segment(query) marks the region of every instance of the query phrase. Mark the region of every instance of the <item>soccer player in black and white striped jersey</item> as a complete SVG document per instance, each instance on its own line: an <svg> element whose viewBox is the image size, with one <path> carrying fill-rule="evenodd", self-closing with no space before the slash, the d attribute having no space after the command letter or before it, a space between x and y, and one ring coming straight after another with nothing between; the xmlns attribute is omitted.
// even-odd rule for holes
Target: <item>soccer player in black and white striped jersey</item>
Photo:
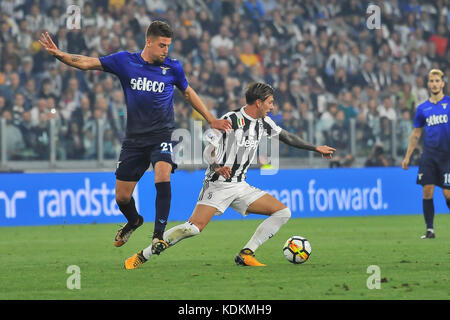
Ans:
<svg viewBox="0 0 450 320"><path fill-rule="evenodd" d="M257 152L258 146L262 136L266 135L270 138L278 135L281 141L293 147L317 152L329 160L336 149L328 146L315 146L276 125L267 115L273 108L273 88L265 83L253 83L248 86L245 94L246 100L246 105L238 110L226 114L221 118L231 120L232 130L227 132L210 131L208 137L209 145L205 148L204 155L205 159L210 165L206 172L206 177L195 208L189 220L166 231L163 236L169 247L186 238L198 235L215 215L222 214L229 206L245 216L251 213L269 216L258 227L252 237L235 258L235 262L239 265L252 266L265 266L254 257L255 250L274 235L289 219L291 215L290 209L277 199L265 192L245 182L245 175ZM135 269L148 260L152 254L151 245L126 260L124 265L128 269Z"/></svg>

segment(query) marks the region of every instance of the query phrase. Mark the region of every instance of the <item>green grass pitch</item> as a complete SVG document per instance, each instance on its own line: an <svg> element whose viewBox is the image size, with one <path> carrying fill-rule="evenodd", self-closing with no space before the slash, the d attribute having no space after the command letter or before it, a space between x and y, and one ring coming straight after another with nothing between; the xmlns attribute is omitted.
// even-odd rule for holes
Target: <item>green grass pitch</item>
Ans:
<svg viewBox="0 0 450 320"><path fill-rule="evenodd" d="M146 223L134 233L127 244L120 248L113 247L113 238L118 228L116 224L71 225L30 227L5 227L0 229L2 236L0 251L1 262L0 283L0 299L114 299L223 300L232 299L243 300L366 299L450 299L450 214L440 214L435 217L436 239L420 240L420 236L424 231L423 215L329 218L293 218L271 239L257 250L257 258L268 266L259 268L239 267L234 264L234 256L248 240L262 219L213 220L200 235L182 241L159 256L154 256L139 269L128 271L123 268L123 263L126 258L148 245L154 223ZM312 255L305 264L295 265L288 262L282 254L282 245L292 234L308 237L312 246ZM367 279L373 274L366 271L371 264L380 267L381 289L367 289ZM80 289L67 289L67 279L72 275L65 272L71 264L80 267ZM170 221L168 228L179 223Z"/></svg>

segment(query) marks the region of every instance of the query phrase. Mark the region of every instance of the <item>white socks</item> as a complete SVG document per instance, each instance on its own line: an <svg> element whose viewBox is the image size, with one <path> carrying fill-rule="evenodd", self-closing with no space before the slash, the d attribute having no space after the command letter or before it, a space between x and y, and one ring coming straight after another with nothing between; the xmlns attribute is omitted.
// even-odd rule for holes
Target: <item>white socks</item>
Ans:
<svg viewBox="0 0 450 320"><path fill-rule="evenodd" d="M263 221L258 227L249 241L244 247L252 250L253 252L266 241L276 234L281 227L283 225L288 221L291 216L291 212L289 208L285 208L274 213ZM190 222L186 222L176 226L164 232L163 239L169 246L173 246L178 242L186 238L198 235L200 231L197 226L196 226ZM146 259L149 259L152 254L152 245L150 245L143 250L143 254Z"/></svg>
<svg viewBox="0 0 450 320"><path fill-rule="evenodd" d="M171 246L183 239L194 236L200 233L200 231L196 225L188 221L183 224L178 225L164 232L163 239L167 242L169 246Z"/></svg>
<svg viewBox="0 0 450 320"><path fill-rule="evenodd" d="M196 226L190 222L187 222L176 226L164 232L163 239L170 247L183 239L194 236L200 233L200 231L197 226ZM152 254L152 244L143 250L143 254L146 259L149 259Z"/></svg>
<svg viewBox="0 0 450 320"><path fill-rule="evenodd" d="M258 227L253 235L249 241L244 247L252 250L253 252L266 241L276 234L283 224L284 224L288 221L291 215L291 212L289 208L285 208L274 213L263 221Z"/></svg>

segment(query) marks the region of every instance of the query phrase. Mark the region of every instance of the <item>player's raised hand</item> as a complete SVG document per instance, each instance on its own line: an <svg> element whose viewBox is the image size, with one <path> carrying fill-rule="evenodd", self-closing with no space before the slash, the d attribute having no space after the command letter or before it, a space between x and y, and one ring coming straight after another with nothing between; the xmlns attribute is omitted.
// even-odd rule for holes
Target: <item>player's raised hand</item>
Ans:
<svg viewBox="0 0 450 320"><path fill-rule="evenodd" d="M321 153L322 157L329 159L331 159L333 154L336 150L337 149L324 145L323 146L319 146L315 149L320 153Z"/></svg>
<svg viewBox="0 0 450 320"><path fill-rule="evenodd" d="M229 179L231 176L231 168L227 166L222 166L215 169L215 172L222 176L226 179Z"/></svg>
<svg viewBox="0 0 450 320"><path fill-rule="evenodd" d="M211 128L220 130L224 131L228 131L232 129L231 123L229 120L223 119L216 119L211 122L210 125Z"/></svg>
<svg viewBox="0 0 450 320"><path fill-rule="evenodd" d="M44 32L46 33L42 33L39 42L46 51L53 56L57 57L60 56L61 56L61 52L57 47L51 38L48 32Z"/></svg>

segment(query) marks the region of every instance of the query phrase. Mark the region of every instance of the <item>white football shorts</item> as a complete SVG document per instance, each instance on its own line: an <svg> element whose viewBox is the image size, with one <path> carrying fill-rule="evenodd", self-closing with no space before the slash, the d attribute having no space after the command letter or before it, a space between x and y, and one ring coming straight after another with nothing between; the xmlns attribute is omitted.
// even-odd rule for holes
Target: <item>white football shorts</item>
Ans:
<svg viewBox="0 0 450 320"><path fill-rule="evenodd" d="M228 207L230 207L245 216L247 216L247 208L255 201L267 193L257 188L250 185L246 181L236 182L231 182L215 181L213 182L205 180L198 199L197 204L201 204L211 206L217 208L217 211L215 215L222 215Z"/></svg>

